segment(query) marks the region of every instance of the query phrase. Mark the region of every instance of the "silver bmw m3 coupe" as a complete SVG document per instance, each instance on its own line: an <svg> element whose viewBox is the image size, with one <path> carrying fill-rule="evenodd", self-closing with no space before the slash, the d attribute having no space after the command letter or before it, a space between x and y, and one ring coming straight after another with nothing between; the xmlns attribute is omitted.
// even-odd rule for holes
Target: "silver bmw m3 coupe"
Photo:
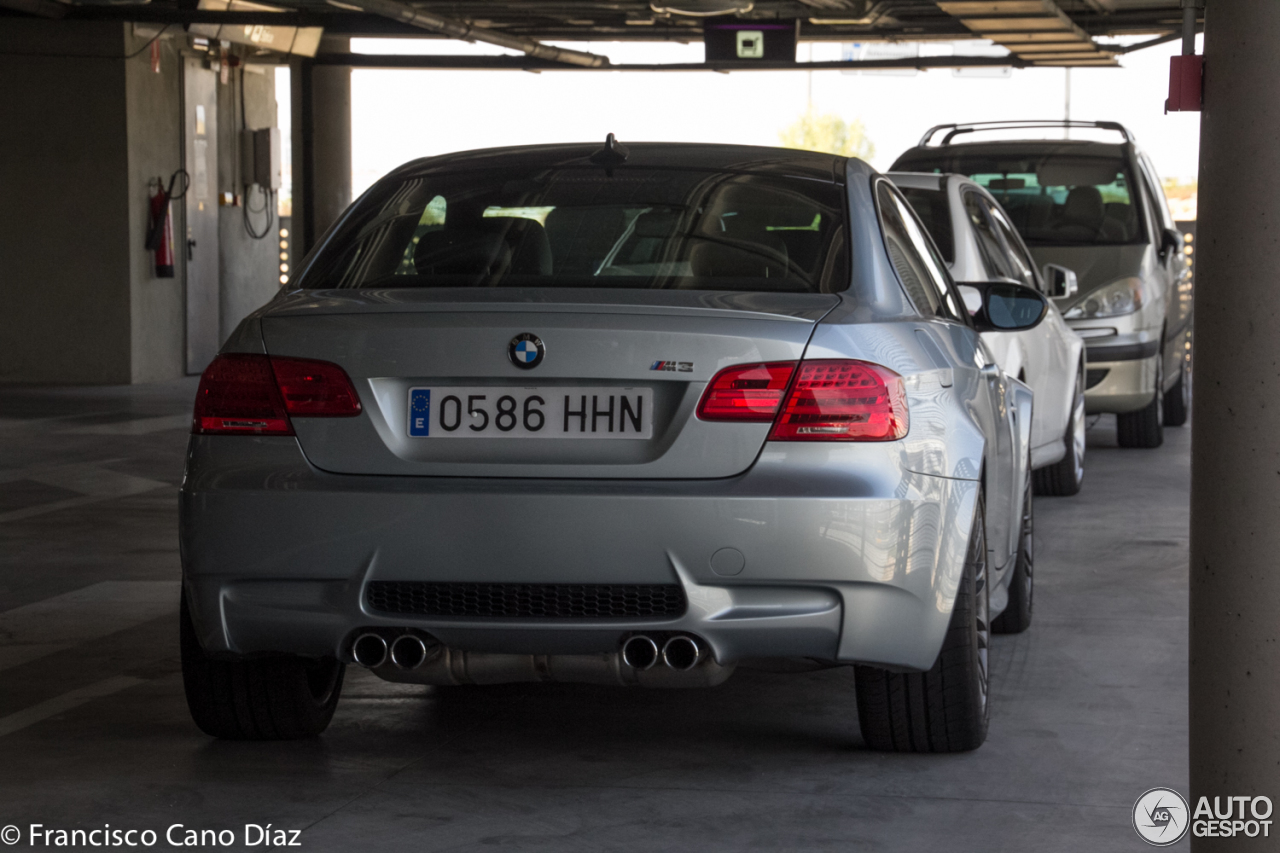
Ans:
<svg viewBox="0 0 1280 853"><path fill-rule="evenodd" d="M956 751L977 748L987 733L987 650L991 630L1022 631L1031 620L1030 389L1002 373L979 339L980 330L1031 328L1045 316L1045 299L1028 288L993 282L971 318L926 232L893 184L859 160L763 147L620 143L482 150L412 162L387 176L355 202L304 261L293 285L242 323L201 378L181 498L183 672L191 714L205 733L231 739L314 736L330 723L349 663L391 681L441 685L560 681L656 687L714 686L758 659L803 658L817 665L853 665L861 738L876 750Z"/></svg>

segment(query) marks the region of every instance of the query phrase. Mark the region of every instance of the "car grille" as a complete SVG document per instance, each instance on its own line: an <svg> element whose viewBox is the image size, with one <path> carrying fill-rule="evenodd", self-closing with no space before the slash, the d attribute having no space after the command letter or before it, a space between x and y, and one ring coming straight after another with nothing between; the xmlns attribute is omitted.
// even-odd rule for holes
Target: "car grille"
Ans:
<svg viewBox="0 0 1280 853"><path fill-rule="evenodd" d="M657 585L452 583L396 581L372 581L367 585L366 600L371 609L382 613L420 616L532 618L666 618L682 615L687 607L683 588L677 584Z"/></svg>
<svg viewBox="0 0 1280 853"><path fill-rule="evenodd" d="M1105 368L1092 368L1086 370L1086 389L1092 388L1101 383L1109 373L1109 369Z"/></svg>

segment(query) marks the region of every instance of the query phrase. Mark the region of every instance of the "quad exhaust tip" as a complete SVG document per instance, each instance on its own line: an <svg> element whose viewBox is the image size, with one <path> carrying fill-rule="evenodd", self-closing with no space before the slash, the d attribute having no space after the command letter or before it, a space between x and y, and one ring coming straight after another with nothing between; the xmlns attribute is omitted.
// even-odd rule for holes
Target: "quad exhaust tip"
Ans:
<svg viewBox="0 0 1280 853"><path fill-rule="evenodd" d="M649 669L659 660L659 650L655 642L647 636L639 635L629 638L624 644L622 650L622 659L625 664L641 672Z"/></svg>
<svg viewBox="0 0 1280 853"><path fill-rule="evenodd" d="M401 669L409 670L417 668L423 664L427 656L427 647L420 637L410 634L406 634L397 638L390 647L390 658L393 664Z"/></svg>
<svg viewBox="0 0 1280 853"><path fill-rule="evenodd" d="M662 649L662 659L667 666L678 671L687 671L697 665L701 654L701 650L698 644L693 638L688 636L678 635L667 640Z"/></svg>
<svg viewBox="0 0 1280 853"><path fill-rule="evenodd" d="M367 633L358 637L352 645L352 654L355 661L362 666L369 668L375 668L382 665L388 658L388 645L382 637L373 633Z"/></svg>

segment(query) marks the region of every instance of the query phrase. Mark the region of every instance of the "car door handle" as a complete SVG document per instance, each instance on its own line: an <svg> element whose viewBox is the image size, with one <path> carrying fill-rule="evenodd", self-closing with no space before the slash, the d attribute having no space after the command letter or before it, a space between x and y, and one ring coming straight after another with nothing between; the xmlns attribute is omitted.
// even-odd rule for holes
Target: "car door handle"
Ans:
<svg viewBox="0 0 1280 853"><path fill-rule="evenodd" d="M193 260L194 250L197 244L197 241L193 239L187 239L187 248L188 260Z"/></svg>

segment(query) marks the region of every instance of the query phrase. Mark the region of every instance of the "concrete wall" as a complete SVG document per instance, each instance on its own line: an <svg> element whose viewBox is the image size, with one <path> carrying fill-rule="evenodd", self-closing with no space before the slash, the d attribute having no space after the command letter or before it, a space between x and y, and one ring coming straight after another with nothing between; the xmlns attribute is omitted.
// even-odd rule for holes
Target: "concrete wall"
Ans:
<svg viewBox="0 0 1280 853"><path fill-rule="evenodd" d="M124 24L28 21L10 18L0 30L0 183L5 196L0 219L0 381L123 383L132 381L131 315L132 226L129 143L126 126L125 47Z"/></svg>
<svg viewBox="0 0 1280 853"><path fill-rule="evenodd" d="M148 180L159 177L166 181L182 164L180 55L173 41L161 39L160 73L151 71L150 51L144 49L148 38L133 36L129 26L126 33L127 53L142 53L123 62L128 144L128 169L127 196L129 231L131 336L130 341L131 367L128 381L143 382L174 378L184 373L185 323L185 299L180 261L174 278L155 278L153 256L144 246L149 217ZM173 202L175 252L181 251L182 202Z"/></svg>
<svg viewBox="0 0 1280 853"><path fill-rule="evenodd" d="M116 384L171 379L185 374L186 304L182 262L177 263L176 278L155 278L152 253L144 247L149 215L148 180L168 177L182 165L182 34L169 32L160 41L160 73L152 72L147 33L135 36L133 24L8 19L0 29L0 184L5 194L0 221L0 382ZM279 241L274 231L262 241L252 240L244 229L239 206L219 209L222 275L218 324L224 339L243 316L268 300L278 287ZM238 170L241 75L244 81L244 113L251 128L276 125L274 75L234 70L231 84L219 86L219 147L218 190L244 194ZM182 202L173 203L175 251L183 252Z"/></svg>
<svg viewBox="0 0 1280 853"><path fill-rule="evenodd" d="M244 225L243 206L223 206L219 208L219 244L221 275L220 314L221 338L225 340L245 316L269 300L279 288L279 227L271 201L272 223L267 236L260 240L251 237ZM218 151L218 190L241 196L241 205L249 203L256 212L264 206L264 197L259 189L245 195L244 179L239 165L240 135L243 128L256 129L278 126L274 75L272 67L258 65L234 69L228 85L220 85L218 91L219 130ZM250 220L255 232L261 233L266 222L265 213L251 212ZM243 121L241 98L243 90Z"/></svg>

